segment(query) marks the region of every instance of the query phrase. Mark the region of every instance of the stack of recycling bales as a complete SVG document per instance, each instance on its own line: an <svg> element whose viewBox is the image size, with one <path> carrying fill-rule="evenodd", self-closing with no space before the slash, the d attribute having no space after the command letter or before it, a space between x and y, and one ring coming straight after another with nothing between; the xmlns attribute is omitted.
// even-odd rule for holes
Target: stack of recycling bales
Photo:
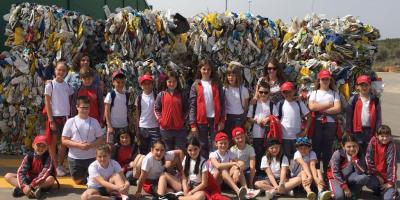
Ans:
<svg viewBox="0 0 400 200"><path fill-rule="evenodd" d="M54 60L65 59L70 63L75 54L83 50L97 50L103 40L102 33L104 32L97 29L96 22L89 17L78 13L53 6L52 7L28 3L23 3L18 5L13 5L9 14L4 17L9 19L5 32L8 37L5 45L12 49L8 52L3 52L0 58L1 71L0 78L1 83L0 109L2 114L0 117L0 128L1 134L0 149L0 153L24 153L26 149L25 147L30 148L33 137L40 132L41 122L39 114L43 106L44 80L51 78L53 73L53 68L52 64Z"/></svg>
<svg viewBox="0 0 400 200"><path fill-rule="evenodd" d="M361 74L368 74L372 76L372 80L378 81L377 75L371 68L377 52L377 48L375 42L380 36L379 30L367 24L364 24L354 17L349 15L341 18L336 18L329 20L321 16L313 15L307 17L303 20L294 19L291 23L281 27L283 34L283 39L281 45L281 50L279 56L282 62L287 64L285 71L287 77L301 85L305 89L311 91L313 88L313 83L319 71L323 68L331 71L343 95L347 100L354 89L354 84L355 78Z"/></svg>
<svg viewBox="0 0 400 200"><path fill-rule="evenodd" d="M11 47L10 52L4 52L0 57L1 72L0 77L0 109L3 113L0 117L0 130L1 134L0 153L24 153L24 145L30 146L32 137L39 132L41 125L39 114L43 106L44 81L52 76L52 64L54 60L62 58L70 62L77 52L87 51L96 58L96 69L102 79L106 84L107 90L111 89L111 75L115 70L122 69L127 76L127 88L130 93L130 105L139 92L138 77L143 74L150 73L155 77L157 89L161 89L166 71L173 70L180 74L180 82L184 88L189 88L194 72L193 63L206 55L215 63L220 76L224 76L227 62L238 61L243 65L243 74L246 85L252 91L258 78L262 75L261 71L271 56L277 57L285 64L284 71L289 80L294 81L301 85L301 89L311 90L317 73L323 68L331 69L346 99L353 90L354 77L361 73L366 73L376 77L371 67L377 51L374 41L379 38L379 31L373 27L362 23L352 16L328 20L322 17L313 15L302 20L294 20L288 24L262 17L249 14L221 13L199 14L187 20L178 14L173 15L164 11L147 10L141 13L129 8L120 9L113 13L108 13L105 21L94 21L90 17L60 8L24 3L12 8L8 17L9 22L6 28L6 33L9 37L5 45ZM107 55L95 52L100 49L107 51Z"/></svg>

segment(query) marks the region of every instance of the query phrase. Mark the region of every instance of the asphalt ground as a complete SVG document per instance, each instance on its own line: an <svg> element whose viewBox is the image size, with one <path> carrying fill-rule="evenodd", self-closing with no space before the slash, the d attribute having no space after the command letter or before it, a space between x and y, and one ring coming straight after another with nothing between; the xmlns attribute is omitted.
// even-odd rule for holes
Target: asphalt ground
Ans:
<svg viewBox="0 0 400 200"><path fill-rule="evenodd" d="M383 78L385 85L384 91L382 99L383 123L389 125L392 129L392 133L397 144L400 144L400 125L399 121L400 117L400 73L378 73ZM14 199L12 196L12 186L7 183L4 179L4 175L9 172L15 173L21 161L22 156L0 155L0 200L5 200ZM80 196L87 187L83 186L75 185L69 177L61 177L59 180L61 185L61 189L53 189L43 195L42 199L67 200L75 200L80 199ZM373 196L371 191L365 188L364 188L358 199L369 200L380 199L375 196ZM280 197L274 198L281 200L296 200L305 199L305 193L300 192L296 192L295 197ZM236 199L236 196L228 189L223 189L223 194L228 196L232 199ZM132 194L136 192L136 187L132 186L131 185L130 192ZM152 197L147 195L141 199L150 199ZM260 196L255 199L265 199L264 197ZM23 197L17 199L24 200L29 198ZM400 175L399 170L396 175Z"/></svg>

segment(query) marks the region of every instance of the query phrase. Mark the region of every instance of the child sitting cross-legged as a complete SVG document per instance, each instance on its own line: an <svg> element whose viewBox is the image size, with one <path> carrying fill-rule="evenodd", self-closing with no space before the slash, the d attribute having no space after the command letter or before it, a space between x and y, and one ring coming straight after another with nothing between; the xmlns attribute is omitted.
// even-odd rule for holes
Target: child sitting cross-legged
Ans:
<svg viewBox="0 0 400 200"><path fill-rule="evenodd" d="M110 149L108 145L102 145L96 148L96 160L90 164L89 168L88 189L82 194L81 198L82 200L103 199L111 199L115 198L109 196L118 196L123 198L121 199L128 199L127 195L129 191L129 184L128 180L124 177L123 171L120 165L116 161L111 159L111 153Z"/></svg>
<svg viewBox="0 0 400 200"><path fill-rule="evenodd" d="M9 183L15 187L13 191L13 197L21 197L25 195L30 198L40 198L41 194L41 190L47 190L51 188L55 181L55 170L51 156L49 156L47 139L44 135L36 136L32 145L34 153L30 153L24 157L23 161L18 169L17 174L13 173L7 173L5 176L5 180Z"/></svg>
<svg viewBox="0 0 400 200"><path fill-rule="evenodd" d="M262 157L261 165L260 168L265 171L267 175L267 179L258 181L255 184L256 187L265 191L266 193L266 199L272 199L275 194L282 194L292 196L294 195L292 189L300 185L301 185L301 177L290 177L289 168L289 161L287 157L283 153L281 146L281 142L277 139L273 138L269 138L266 143L267 150L265 156Z"/></svg>

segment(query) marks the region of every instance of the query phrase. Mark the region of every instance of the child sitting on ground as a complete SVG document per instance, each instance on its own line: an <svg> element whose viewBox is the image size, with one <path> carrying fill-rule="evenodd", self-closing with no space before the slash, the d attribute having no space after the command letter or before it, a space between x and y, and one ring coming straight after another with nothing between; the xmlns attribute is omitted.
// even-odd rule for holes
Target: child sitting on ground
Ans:
<svg viewBox="0 0 400 200"><path fill-rule="evenodd" d="M106 145L102 145L96 148L96 160L90 164L89 168L88 189L82 194L81 198L82 200L101 199L113 199L108 196L117 196L126 199L129 191L129 183L124 176L123 171L120 165L116 161L111 159L111 155L110 148Z"/></svg>
<svg viewBox="0 0 400 200"><path fill-rule="evenodd" d="M306 137L296 138L296 148L297 150L294 155L294 165L292 171L292 177L301 177L303 187L306 191L308 200L316 200L316 194L311 190L311 186L314 181L318 189L318 200L328 200L331 196L331 191L324 191L325 184L323 179L322 172L318 169L316 167L318 161L315 152L311 150L311 141Z"/></svg>
<svg viewBox="0 0 400 200"><path fill-rule="evenodd" d="M237 160L238 158L240 168L242 169L246 179L247 183L251 189L249 189L247 198L252 198L256 197L259 193L261 191L257 190L253 190L254 177L256 172L256 168L255 167L256 161L254 148L250 145L246 143L246 135L244 129L240 127L235 127L232 131L232 138L235 145L230 148L230 150L236 157Z"/></svg>
<svg viewBox="0 0 400 200"><path fill-rule="evenodd" d="M371 175L369 180L367 184L367 187L373 190L375 195L383 196L385 200L398 198L398 194L396 185L397 179L397 170L396 163L397 165L396 145L393 140L390 127L386 125L382 125L378 130L377 134L371 140L367 148L366 157L366 162L369 174Z"/></svg>
<svg viewBox="0 0 400 200"><path fill-rule="evenodd" d="M237 195L239 200L246 199L247 191L247 186L244 174L240 168L240 165L236 157L228 148L229 143L229 139L227 135L223 132L219 132L215 137L215 144L218 150L211 152L209 156L211 164L210 169L211 173L219 184L223 182L229 185L230 189L231 187ZM241 187L239 188L236 184L240 182Z"/></svg>
<svg viewBox="0 0 400 200"><path fill-rule="evenodd" d="M40 198L41 194L41 190L47 190L51 188L55 181L55 170L51 156L49 156L47 139L44 135L36 136L32 145L35 153L30 153L24 157L23 161L18 169L17 174L13 173L8 173L5 175L5 179L7 182L15 187L13 191L13 197L21 197L25 195L30 198Z"/></svg>
<svg viewBox="0 0 400 200"><path fill-rule="evenodd" d="M274 138L269 138L266 143L267 150L265 156L262 157L261 165L260 168L265 171L267 175L267 179L258 181L255 184L256 187L265 191L266 193L266 199L272 199L275 194L282 194L290 196L294 195L292 189L300 185L301 183L301 177L296 177L290 178L289 167L289 160L284 154L279 140Z"/></svg>
<svg viewBox="0 0 400 200"><path fill-rule="evenodd" d="M130 134L128 132L124 131L120 133L118 140L115 144L111 154L112 159L118 162L121 166L123 170L125 176L132 186L136 184L136 180L139 178L141 169L141 164L144 157L144 155L138 154L138 149L134 142L132 142L132 138Z"/></svg>

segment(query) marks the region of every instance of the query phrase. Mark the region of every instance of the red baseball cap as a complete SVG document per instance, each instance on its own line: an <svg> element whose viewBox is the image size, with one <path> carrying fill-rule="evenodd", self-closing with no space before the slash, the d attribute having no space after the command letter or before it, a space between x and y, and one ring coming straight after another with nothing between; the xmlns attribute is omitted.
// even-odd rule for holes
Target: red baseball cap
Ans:
<svg viewBox="0 0 400 200"><path fill-rule="evenodd" d="M124 73L120 70L116 70L118 71L113 72L112 77L112 79L115 79L117 77L121 77L125 78L126 77Z"/></svg>
<svg viewBox="0 0 400 200"><path fill-rule="evenodd" d="M280 86L280 90L282 91L286 91L295 90L295 87L293 83L291 82L285 82Z"/></svg>
<svg viewBox="0 0 400 200"><path fill-rule="evenodd" d="M35 145L39 143L45 144L48 145L47 138L45 135L40 135L36 136L33 142L34 146Z"/></svg>
<svg viewBox="0 0 400 200"><path fill-rule="evenodd" d="M356 84L367 83L367 84L371 84L371 80L369 76L365 75L362 75L358 77L356 81Z"/></svg>
<svg viewBox="0 0 400 200"><path fill-rule="evenodd" d="M237 127L233 129L232 132L232 137L235 137L241 134L244 134L245 132L243 128L241 127Z"/></svg>
<svg viewBox="0 0 400 200"><path fill-rule="evenodd" d="M324 69L320 71L318 75L318 79L328 78L332 78L331 74L329 70Z"/></svg>
<svg viewBox="0 0 400 200"><path fill-rule="evenodd" d="M151 75L147 74L144 75L139 78L139 83L141 84L145 81L153 81L153 79Z"/></svg>
<svg viewBox="0 0 400 200"><path fill-rule="evenodd" d="M218 132L216 135L214 141L215 139L215 143L216 142L223 140L227 140L228 139L228 135L226 133L222 132Z"/></svg>

